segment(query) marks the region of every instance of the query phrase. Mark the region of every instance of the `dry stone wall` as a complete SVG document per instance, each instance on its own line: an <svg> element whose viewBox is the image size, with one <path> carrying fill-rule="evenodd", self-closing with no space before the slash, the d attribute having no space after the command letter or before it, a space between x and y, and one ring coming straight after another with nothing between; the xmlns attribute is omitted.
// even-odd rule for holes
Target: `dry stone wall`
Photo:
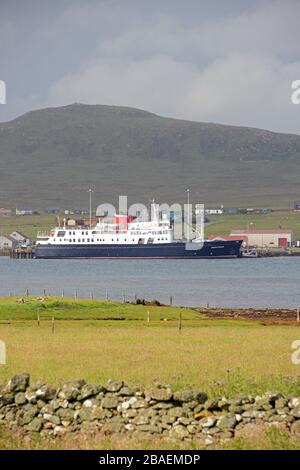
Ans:
<svg viewBox="0 0 300 470"><path fill-rule="evenodd" d="M109 380L105 385L87 384L83 379L66 382L62 387L57 389L39 381L30 384L30 374L24 373L15 376L5 385L0 386L0 422L12 429L52 436L57 436L84 431L96 432L100 431L105 434L120 433L142 436L152 435L184 440L199 440L207 445L228 440L250 429L254 432L262 426L266 428L273 426L280 427L288 433L300 436L300 397L285 397L279 393L267 393L262 396L242 396L230 398L209 399L206 393L192 390L173 391L169 385L156 384L151 388L131 387L120 380Z"/></svg>

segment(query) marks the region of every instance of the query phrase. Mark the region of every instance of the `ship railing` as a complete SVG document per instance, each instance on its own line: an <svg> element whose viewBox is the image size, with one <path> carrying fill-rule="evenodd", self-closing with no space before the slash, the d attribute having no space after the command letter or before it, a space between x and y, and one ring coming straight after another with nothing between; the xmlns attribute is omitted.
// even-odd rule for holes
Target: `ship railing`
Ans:
<svg viewBox="0 0 300 470"><path fill-rule="evenodd" d="M97 234L117 234L124 233L124 234L128 233L128 230L124 229L114 229L98 228L100 229L96 230Z"/></svg>
<svg viewBox="0 0 300 470"><path fill-rule="evenodd" d="M37 238L49 238L50 236L50 232L48 231L38 231L37 234Z"/></svg>

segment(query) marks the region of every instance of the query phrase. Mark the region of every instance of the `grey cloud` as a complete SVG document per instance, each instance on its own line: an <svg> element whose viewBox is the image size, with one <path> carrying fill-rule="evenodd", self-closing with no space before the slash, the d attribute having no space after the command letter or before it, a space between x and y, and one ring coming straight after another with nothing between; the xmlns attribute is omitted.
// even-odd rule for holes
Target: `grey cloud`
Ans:
<svg viewBox="0 0 300 470"><path fill-rule="evenodd" d="M279 1L267 0L258 2L239 0L206 2L193 0L185 2L175 1L93 1L89 2L66 0L62 9L55 1L49 20L43 15L30 32L30 20L27 25L28 33L23 46L19 45L11 56L14 64L7 67L14 90L18 90L6 111L7 117L30 108L66 104L73 102L99 103L134 106L165 115L188 119L216 121L231 124L246 125L298 133L300 107L291 105L291 81L300 78L300 31L298 24L300 13L300 3L296 0ZM21 50L25 52L19 63L27 66L23 75L23 83L16 77L18 54ZM0 106L0 118L4 111Z"/></svg>

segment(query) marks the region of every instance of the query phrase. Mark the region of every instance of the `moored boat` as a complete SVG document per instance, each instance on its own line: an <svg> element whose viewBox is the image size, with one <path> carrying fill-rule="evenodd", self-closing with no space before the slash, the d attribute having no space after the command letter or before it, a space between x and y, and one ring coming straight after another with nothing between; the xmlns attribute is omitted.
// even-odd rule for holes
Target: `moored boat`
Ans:
<svg viewBox="0 0 300 470"><path fill-rule="evenodd" d="M174 239L174 228L166 217L162 217L159 212L159 205L153 204L151 221L145 221L126 215L116 215L113 223L108 223L100 218L96 224L87 226L68 227L65 220L62 227L58 225L49 234L43 233L38 234L35 250L35 258L39 259L78 258L108 258L113 259L126 258L133 259L137 258L150 259L168 258L173 259L234 258L240 257L242 240L232 240L228 241L216 240L204 240L198 237L189 242Z"/></svg>

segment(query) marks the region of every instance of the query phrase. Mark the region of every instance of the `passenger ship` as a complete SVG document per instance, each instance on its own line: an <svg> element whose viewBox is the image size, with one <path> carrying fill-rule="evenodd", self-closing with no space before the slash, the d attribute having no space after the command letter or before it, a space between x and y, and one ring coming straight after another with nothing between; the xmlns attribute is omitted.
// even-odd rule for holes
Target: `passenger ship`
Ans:
<svg viewBox="0 0 300 470"><path fill-rule="evenodd" d="M160 215L158 204L153 204L151 208L151 220L146 222L126 215L115 215L114 223L108 223L99 218L95 226L71 228L67 226L65 220L62 227L58 226L52 230L49 234L39 233L37 239L35 250L35 258L39 259L76 258L107 258L112 259L127 258L132 259L137 258L158 259L162 258L183 259L226 258L236 258L241 256L241 240L220 241L216 240L211 241L205 240L198 236L193 241L189 242L174 239L174 229L168 219Z"/></svg>

